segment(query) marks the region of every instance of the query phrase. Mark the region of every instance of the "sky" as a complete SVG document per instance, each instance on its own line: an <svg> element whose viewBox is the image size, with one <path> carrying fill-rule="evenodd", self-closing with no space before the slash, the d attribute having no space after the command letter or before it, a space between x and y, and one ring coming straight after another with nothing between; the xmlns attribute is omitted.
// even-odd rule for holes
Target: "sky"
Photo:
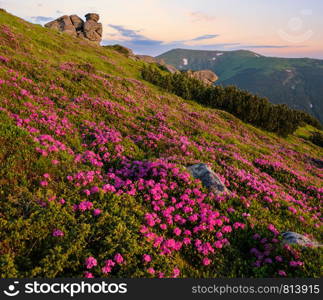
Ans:
<svg viewBox="0 0 323 300"><path fill-rule="evenodd" d="M226 51L242 49L250 50L267 56L290 57L307 57L323 59L323 0L317 0L54 0L0 0L0 7L17 16L34 23L43 24L62 15L76 14L82 17L89 12L95 12L100 14L100 21L103 25L104 34L102 44L120 44L130 48L137 54L158 55L171 49L177 48Z"/></svg>

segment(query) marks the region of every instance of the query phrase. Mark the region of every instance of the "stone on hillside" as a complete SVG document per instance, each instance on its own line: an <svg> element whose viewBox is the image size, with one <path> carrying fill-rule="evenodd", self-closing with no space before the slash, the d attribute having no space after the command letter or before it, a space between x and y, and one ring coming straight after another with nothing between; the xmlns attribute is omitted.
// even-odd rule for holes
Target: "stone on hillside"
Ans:
<svg viewBox="0 0 323 300"><path fill-rule="evenodd" d="M77 35L76 30L69 16L65 15L57 19L46 24L45 23L45 27L55 29L69 34L73 36L75 36Z"/></svg>
<svg viewBox="0 0 323 300"><path fill-rule="evenodd" d="M282 233L283 240L283 244L297 244L302 246L313 247L322 247L322 244L321 244L314 240L312 240L309 238L303 235L299 234L295 232L286 232Z"/></svg>
<svg viewBox="0 0 323 300"><path fill-rule="evenodd" d="M212 192L217 195L219 195L225 193L229 193L229 191L212 169L207 165L203 163L199 163L201 164L197 164L187 167L187 169L191 174L194 178L199 179L202 181L203 185L209 189Z"/></svg>
<svg viewBox="0 0 323 300"><path fill-rule="evenodd" d="M91 41L95 42L100 43L102 39L103 28L101 23L98 23L99 17L99 15L98 14L90 13L85 16L86 17L86 21L84 24L84 30L83 30L85 38L89 39Z"/></svg>
<svg viewBox="0 0 323 300"><path fill-rule="evenodd" d="M70 17L71 21L74 26L76 30L77 31L81 31L83 30L84 22L79 16L75 15L71 15Z"/></svg>
<svg viewBox="0 0 323 300"><path fill-rule="evenodd" d="M91 21L98 22L100 17L99 18L99 14L93 13L89 13L85 15L86 21L93 20Z"/></svg>
<svg viewBox="0 0 323 300"><path fill-rule="evenodd" d="M103 31L101 23L98 23L99 15L94 13L90 13L85 16L87 18L85 23L81 18L76 15L67 16L67 15L61 17L44 25L45 27L55 29L59 31L67 33L73 36L83 38L88 40L99 44L102 39L102 33Z"/></svg>
<svg viewBox="0 0 323 300"><path fill-rule="evenodd" d="M189 76L197 79L205 83L206 84L211 85L216 81L218 80L218 76L212 71L211 70L207 70L193 71L189 70L188 73Z"/></svg>
<svg viewBox="0 0 323 300"><path fill-rule="evenodd" d="M167 70L168 72L173 73L177 73L178 71L173 65L165 64L164 66Z"/></svg>

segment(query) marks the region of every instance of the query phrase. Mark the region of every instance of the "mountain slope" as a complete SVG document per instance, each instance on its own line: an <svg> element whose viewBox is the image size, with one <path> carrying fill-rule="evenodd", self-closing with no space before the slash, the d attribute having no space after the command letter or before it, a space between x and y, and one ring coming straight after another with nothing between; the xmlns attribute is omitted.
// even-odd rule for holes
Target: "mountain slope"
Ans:
<svg viewBox="0 0 323 300"><path fill-rule="evenodd" d="M237 51L206 51L179 49L174 49L163 54L157 57L164 59L166 63L171 64L180 69L191 69L195 70L210 69L220 77L216 84L226 85L233 85L259 95L267 97L272 103L284 103L295 109L300 109L309 112L323 123L323 60L309 59L308 58L296 59L266 57L250 51L241 50Z"/></svg>
<svg viewBox="0 0 323 300"><path fill-rule="evenodd" d="M245 124L228 113L203 107L191 101L186 101L145 82L140 76L143 63L129 59L108 47L98 47L81 40L31 24L0 10L0 277L15 277L274 277L278 276L303 277L320 277L321 249L281 245L282 231L296 231L321 241L321 226L319 202L322 196L322 174L319 163L323 150L307 140L313 128L307 127L284 139ZM199 162L208 163L232 192L228 195L216 196L191 177L184 167Z"/></svg>

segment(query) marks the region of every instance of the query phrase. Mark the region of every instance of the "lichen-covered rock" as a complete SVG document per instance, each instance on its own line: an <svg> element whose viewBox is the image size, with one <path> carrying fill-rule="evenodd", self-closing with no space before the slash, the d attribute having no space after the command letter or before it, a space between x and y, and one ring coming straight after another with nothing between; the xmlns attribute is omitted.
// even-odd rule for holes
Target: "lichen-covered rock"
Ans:
<svg viewBox="0 0 323 300"><path fill-rule="evenodd" d="M101 23L98 23L99 17L99 15L98 14L90 13L85 16L86 17L86 21L84 24L83 30L85 38L86 38L91 41L95 42L100 43L102 39L103 28Z"/></svg>
<svg viewBox="0 0 323 300"><path fill-rule="evenodd" d="M85 15L86 21L93 20L91 21L98 22L100 17L99 18L99 14L93 13L89 13Z"/></svg>
<svg viewBox="0 0 323 300"><path fill-rule="evenodd" d="M65 15L57 19L46 24L45 23L45 27L55 29L69 34L73 36L77 36L76 30L69 16Z"/></svg>
<svg viewBox="0 0 323 300"><path fill-rule="evenodd" d="M77 31L81 31L83 30L84 22L79 16L75 15L71 15L70 17L71 21L74 26L76 30Z"/></svg>
<svg viewBox="0 0 323 300"><path fill-rule="evenodd" d="M101 23L98 23L99 15L94 13L90 13L85 16L87 21L85 23L81 18L76 15L70 15L72 16L65 15L55 20L45 24L45 27L55 29L59 31L64 32L76 37L84 38L88 40L99 44L102 39L102 35L103 31Z"/></svg>
<svg viewBox="0 0 323 300"><path fill-rule="evenodd" d="M194 178L200 179L205 187L206 187L212 192L217 195L219 195L225 193L229 193L229 191L221 180L211 168L207 165L203 163L199 163L201 164L197 164L187 167L187 169L191 174Z"/></svg>
<svg viewBox="0 0 323 300"><path fill-rule="evenodd" d="M322 247L322 244L321 244L314 240L312 240L304 235L294 232L285 232L283 233L282 234L283 240L283 244L295 244L308 247Z"/></svg>
<svg viewBox="0 0 323 300"><path fill-rule="evenodd" d="M197 79L205 83L206 84L210 85L217 81L218 80L218 76L212 71L211 70L207 70L193 71L189 70L187 72L189 76Z"/></svg>

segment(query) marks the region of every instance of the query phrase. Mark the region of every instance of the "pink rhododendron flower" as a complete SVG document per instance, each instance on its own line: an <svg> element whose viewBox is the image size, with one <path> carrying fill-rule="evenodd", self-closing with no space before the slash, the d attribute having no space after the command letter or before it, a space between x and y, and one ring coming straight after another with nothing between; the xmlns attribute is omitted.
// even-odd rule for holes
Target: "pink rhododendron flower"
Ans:
<svg viewBox="0 0 323 300"><path fill-rule="evenodd" d="M44 180L42 181L40 181L40 185L43 187L48 186L48 182Z"/></svg>
<svg viewBox="0 0 323 300"><path fill-rule="evenodd" d="M176 227L173 232L174 232L175 235L178 236L181 234L181 229L177 227Z"/></svg>
<svg viewBox="0 0 323 300"><path fill-rule="evenodd" d="M146 254L144 254L143 257L143 261L147 263L151 261L152 259L150 255Z"/></svg>
<svg viewBox="0 0 323 300"><path fill-rule="evenodd" d="M212 259L207 258L203 258L202 262L204 266L206 266L210 265L212 261L210 260Z"/></svg>
<svg viewBox="0 0 323 300"><path fill-rule="evenodd" d="M173 278L177 278L180 274L180 272L179 268L175 267L173 270L172 276Z"/></svg>
<svg viewBox="0 0 323 300"><path fill-rule="evenodd" d="M147 272L152 275L156 274L155 273L155 272L154 268L151 267L147 269Z"/></svg>
<svg viewBox="0 0 323 300"><path fill-rule="evenodd" d="M275 259L277 262L282 262L283 260L284 259L280 256L276 256Z"/></svg>
<svg viewBox="0 0 323 300"><path fill-rule="evenodd" d="M64 232L58 229L54 229L52 235L56 237L63 236L64 236Z"/></svg>
<svg viewBox="0 0 323 300"><path fill-rule="evenodd" d="M118 264L122 264L124 261L124 259L120 253L117 253L114 257L114 261Z"/></svg>
<svg viewBox="0 0 323 300"><path fill-rule="evenodd" d="M279 231L277 230L273 224L269 224L267 228L273 233L276 235L279 235Z"/></svg>
<svg viewBox="0 0 323 300"><path fill-rule="evenodd" d="M92 256L88 257L85 261L85 264L87 269L91 269L91 268L96 266L97 264L97 260Z"/></svg>
<svg viewBox="0 0 323 300"><path fill-rule="evenodd" d="M96 216L100 215L101 214L101 210L99 209L94 209L93 211L93 215Z"/></svg>
<svg viewBox="0 0 323 300"><path fill-rule="evenodd" d="M231 226L223 226L222 229L223 234L224 233L228 233L232 232L232 230Z"/></svg>
<svg viewBox="0 0 323 300"><path fill-rule="evenodd" d="M282 270L279 270L278 273L280 276L285 276L283 277L287 276L286 272Z"/></svg>
<svg viewBox="0 0 323 300"><path fill-rule="evenodd" d="M85 271L84 273L84 277L87 278L94 278L93 274L91 272Z"/></svg>

